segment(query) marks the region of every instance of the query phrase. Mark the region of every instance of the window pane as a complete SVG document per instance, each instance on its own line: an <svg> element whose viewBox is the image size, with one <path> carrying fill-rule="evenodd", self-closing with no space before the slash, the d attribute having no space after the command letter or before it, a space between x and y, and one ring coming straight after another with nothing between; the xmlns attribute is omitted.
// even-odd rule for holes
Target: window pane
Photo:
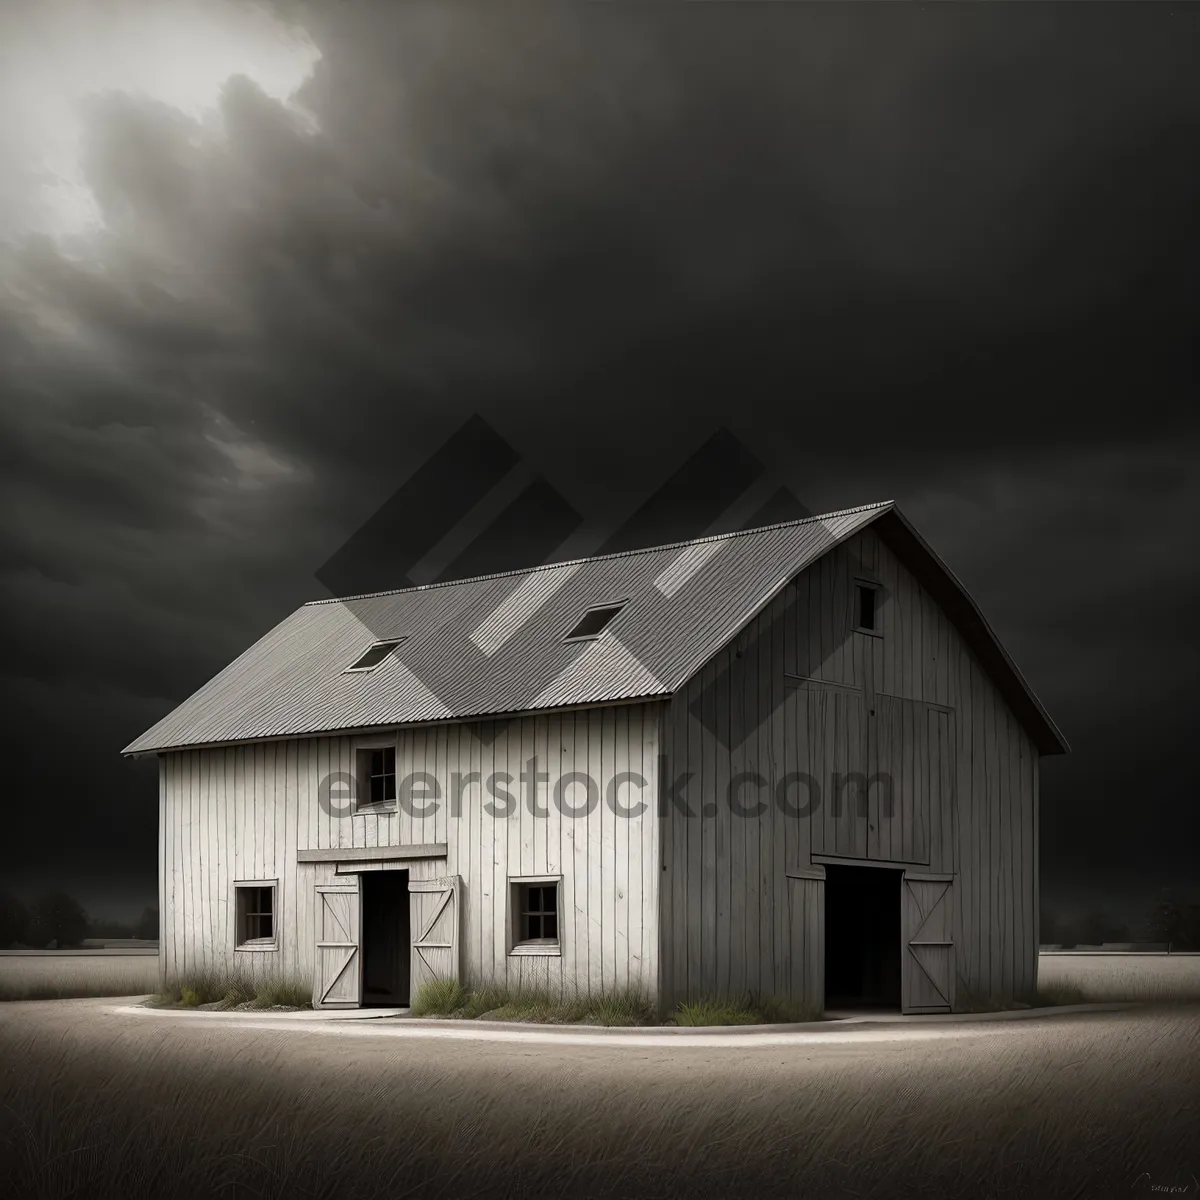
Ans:
<svg viewBox="0 0 1200 1200"><path fill-rule="evenodd" d="M858 624L861 629L875 630L875 589L861 586L858 588L859 606L859 615Z"/></svg>
<svg viewBox="0 0 1200 1200"><path fill-rule="evenodd" d="M557 920L556 916L547 916L543 918L543 936L549 938L557 938L558 934L557 929Z"/></svg>
<svg viewBox="0 0 1200 1200"><path fill-rule="evenodd" d="M584 614L566 637L570 638L594 636L602 631L621 609L622 605L615 605L590 610Z"/></svg>
<svg viewBox="0 0 1200 1200"><path fill-rule="evenodd" d="M405 639L398 639L389 641L381 642L368 648L359 659L354 662L351 669L369 669L379 664Z"/></svg>

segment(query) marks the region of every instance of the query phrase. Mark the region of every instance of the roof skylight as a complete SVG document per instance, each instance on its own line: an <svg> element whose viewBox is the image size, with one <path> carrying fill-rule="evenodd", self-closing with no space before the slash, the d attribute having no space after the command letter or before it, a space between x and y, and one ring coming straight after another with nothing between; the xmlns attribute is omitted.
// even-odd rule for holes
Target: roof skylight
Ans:
<svg viewBox="0 0 1200 1200"><path fill-rule="evenodd" d="M365 652L351 665L344 671L370 671L379 665L399 646L407 639L403 637L378 641L369 646Z"/></svg>
<svg viewBox="0 0 1200 1200"><path fill-rule="evenodd" d="M564 640L580 640L593 638L598 636L623 607L624 602L594 607L587 610L570 632L566 635Z"/></svg>

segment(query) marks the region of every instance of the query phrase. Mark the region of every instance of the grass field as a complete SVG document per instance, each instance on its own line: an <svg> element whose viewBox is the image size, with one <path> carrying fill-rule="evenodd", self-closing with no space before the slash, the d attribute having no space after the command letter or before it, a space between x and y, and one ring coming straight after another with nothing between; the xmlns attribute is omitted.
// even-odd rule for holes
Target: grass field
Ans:
<svg viewBox="0 0 1200 1200"><path fill-rule="evenodd" d="M100 1000L5 1005L0 1011L0 1058L21 1068L0 1074L0 1194L48 1200L113 1195L142 1200L170 1195L357 1200L378 1197L807 1197L882 1200L1024 1197L1077 1200L1149 1194L1141 1184L1186 1185L1195 1164L1200 1068L1200 1007L1175 1006L942 1027L897 1027L815 1041L719 1048L491 1043L386 1033L386 1022L352 1021L284 1031L179 1013L111 1014Z"/></svg>
<svg viewBox="0 0 1200 1200"><path fill-rule="evenodd" d="M144 994L155 991L158 985L158 956L154 954L67 952L0 954L0 1001L47 999Z"/></svg>
<svg viewBox="0 0 1200 1200"><path fill-rule="evenodd" d="M1143 1001L1200 1000L1200 954L1184 955L1045 953L1039 956L1039 989L1078 988L1084 1002L1111 1001Z"/></svg>

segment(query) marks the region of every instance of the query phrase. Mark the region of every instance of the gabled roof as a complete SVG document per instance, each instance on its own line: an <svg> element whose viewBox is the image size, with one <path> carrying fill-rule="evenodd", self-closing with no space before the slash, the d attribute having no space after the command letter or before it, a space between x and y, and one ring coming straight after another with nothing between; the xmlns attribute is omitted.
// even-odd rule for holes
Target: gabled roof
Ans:
<svg viewBox="0 0 1200 1200"><path fill-rule="evenodd" d="M886 516L913 557L951 616L966 621L964 632L1044 754L1066 750L1061 736L965 592L889 501L810 518L684 542L389 592L306 603L129 746L125 754L441 720L450 720L669 695L685 682L805 568L857 531ZM587 608L616 602L624 605L598 638L563 640ZM372 642L403 638L402 644L372 671L345 673Z"/></svg>

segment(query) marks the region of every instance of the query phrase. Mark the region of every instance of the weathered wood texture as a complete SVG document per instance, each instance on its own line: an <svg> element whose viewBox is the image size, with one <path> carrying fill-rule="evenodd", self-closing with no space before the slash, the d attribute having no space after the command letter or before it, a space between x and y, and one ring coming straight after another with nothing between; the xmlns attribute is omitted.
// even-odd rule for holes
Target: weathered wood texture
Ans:
<svg viewBox="0 0 1200 1200"><path fill-rule="evenodd" d="M789 892L786 870L820 859L890 862L957 876L949 898L957 994L1008 998L1026 993L1035 985L1037 942L1037 751L954 626L874 529L868 529L809 568L671 701L663 726L668 781L687 776L686 786L671 788L692 815L670 802L663 820L662 963L664 1004L703 993L802 993L791 958L797 896L819 903L822 885ZM879 582L877 635L851 631L854 577Z"/></svg>
<svg viewBox="0 0 1200 1200"><path fill-rule="evenodd" d="M312 977L317 936L316 888L364 870L407 869L413 882L456 873L462 877L460 931L463 978L569 990L634 985L653 993L657 985L657 759L660 704L618 706L479 724L454 724L402 730L397 738L397 777L415 777L411 812L355 814L347 788L354 769L354 738L326 737L165 754L160 779L160 870L163 971L168 974L236 966L250 972ZM561 874L560 956L509 956L509 877ZM277 951L235 951L233 883L250 879L278 879ZM445 845L445 856L381 862L370 853L380 847ZM336 851L340 861L298 862L315 852ZM561 786L562 806L553 803L556 786L574 772L587 776ZM321 780L333 780L329 803L320 803ZM536 755L539 781L520 777ZM482 790L494 773L497 798ZM364 861L352 861L354 848L364 850Z"/></svg>

